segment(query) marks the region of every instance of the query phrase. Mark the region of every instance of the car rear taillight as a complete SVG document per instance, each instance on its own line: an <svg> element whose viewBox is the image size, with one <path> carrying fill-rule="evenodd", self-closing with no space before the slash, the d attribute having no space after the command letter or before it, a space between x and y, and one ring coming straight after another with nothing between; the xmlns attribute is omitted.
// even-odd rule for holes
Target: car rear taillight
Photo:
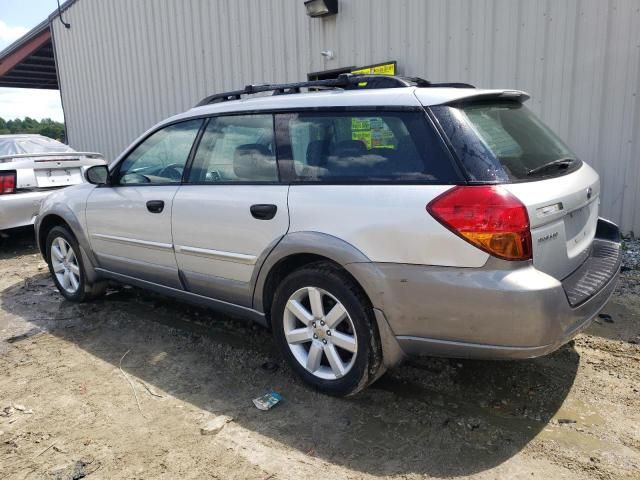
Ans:
<svg viewBox="0 0 640 480"><path fill-rule="evenodd" d="M15 193L16 181L16 171L0 171L0 194L10 194Z"/></svg>
<svg viewBox="0 0 640 480"><path fill-rule="evenodd" d="M498 186L456 186L437 197L427 205L427 211L438 221L453 232L475 246L497 257L507 260L529 260L532 256L531 235L528 214L524 205L514 196L505 189Z"/></svg>

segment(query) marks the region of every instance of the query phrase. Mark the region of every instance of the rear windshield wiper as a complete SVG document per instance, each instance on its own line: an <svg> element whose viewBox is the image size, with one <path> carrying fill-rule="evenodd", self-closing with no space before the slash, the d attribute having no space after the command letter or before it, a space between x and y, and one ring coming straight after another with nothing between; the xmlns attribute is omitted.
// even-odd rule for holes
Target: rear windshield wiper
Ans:
<svg viewBox="0 0 640 480"><path fill-rule="evenodd" d="M566 158L561 158L544 164L528 171L527 176L531 176L553 168L567 168L576 161L574 158L568 157L564 157Z"/></svg>

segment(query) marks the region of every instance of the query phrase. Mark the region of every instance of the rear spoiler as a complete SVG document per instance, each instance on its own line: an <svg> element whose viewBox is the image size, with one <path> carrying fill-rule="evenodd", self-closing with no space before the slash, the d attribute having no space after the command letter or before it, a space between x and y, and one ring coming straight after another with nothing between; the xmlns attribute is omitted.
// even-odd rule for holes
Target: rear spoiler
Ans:
<svg viewBox="0 0 640 480"><path fill-rule="evenodd" d="M444 105L452 105L472 101L478 101L494 99L501 100L513 100L522 103L529 99L530 95L524 91L516 90L505 90L499 91L480 92L476 94L463 97L444 103Z"/></svg>
<svg viewBox="0 0 640 480"><path fill-rule="evenodd" d="M85 157L97 159L100 158L104 158L102 154L95 152L58 152L56 153L33 153L17 154L0 156L0 163L4 163L16 159L26 159L35 158L52 157L45 160L35 160L35 162L41 162L57 160L62 161L71 161L76 159L75 157ZM75 158L58 158L60 157L73 157Z"/></svg>

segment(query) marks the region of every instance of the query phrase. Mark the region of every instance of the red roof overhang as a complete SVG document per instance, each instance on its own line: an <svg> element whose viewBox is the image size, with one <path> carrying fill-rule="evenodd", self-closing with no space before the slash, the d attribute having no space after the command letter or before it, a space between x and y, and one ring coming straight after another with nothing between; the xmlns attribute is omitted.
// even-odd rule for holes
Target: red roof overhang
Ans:
<svg viewBox="0 0 640 480"><path fill-rule="evenodd" d="M50 29L48 21L43 23L0 53L0 87L51 89L59 89Z"/></svg>

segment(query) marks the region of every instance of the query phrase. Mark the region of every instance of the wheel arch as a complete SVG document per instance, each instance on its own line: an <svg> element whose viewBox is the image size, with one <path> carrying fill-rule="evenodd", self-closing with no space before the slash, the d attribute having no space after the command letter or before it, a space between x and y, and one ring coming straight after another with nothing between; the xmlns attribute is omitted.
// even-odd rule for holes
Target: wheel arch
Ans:
<svg viewBox="0 0 640 480"><path fill-rule="evenodd" d="M329 262L344 271L365 293L369 297L362 284L345 266L351 263L366 262L371 262L362 252L352 245L334 236L318 232L297 232L287 235L273 248L263 263L256 278L253 297L253 308L264 313L268 323L270 323L270 311L275 291L280 281L293 271L311 263L322 261Z"/></svg>
<svg viewBox="0 0 640 480"><path fill-rule="evenodd" d="M346 273L363 292L373 308L378 332L380 336L385 368L391 368L402 362L404 355L383 312L384 300L384 280L375 263L354 246L336 237L318 232L296 232L285 236L270 252L262 264L254 284L253 309L263 312L267 327L271 326L270 312L275 290L282 279L291 272L307 264L322 261L330 262Z"/></svg>
<svg viewBox="0 0 640 480"><path fill-rule="evenodd" d="M48 261L46 254L46 240L51 229L57 226L62 226L68 228L77 241L79 246L86 272L87 280L90 283L95 282L98 278L95 268L96 263L87 238L83 232L81 224L72 210L65 206L58 206L58 208L52 210L41 216L36 223L36 240L40 251L45 261Z"/></svg>
<svg viewBox="0 0 640 480"><path fill-rule="evenodd" d="M46 255L46 240L48 235L52 228L59 226L64 226L70 228L68 223L61 216L57 214L48 214L42 218L42 219L39 223L37 234L37 244L40 251L44 259L47 260Z"/></svg>

